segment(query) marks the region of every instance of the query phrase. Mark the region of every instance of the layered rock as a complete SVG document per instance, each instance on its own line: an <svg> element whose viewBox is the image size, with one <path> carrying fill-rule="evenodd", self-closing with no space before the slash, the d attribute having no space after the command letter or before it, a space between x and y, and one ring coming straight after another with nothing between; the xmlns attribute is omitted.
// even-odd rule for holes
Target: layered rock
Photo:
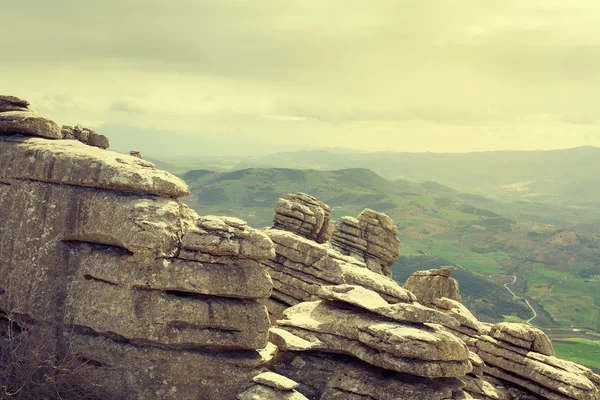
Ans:
<svg viewBox="0 0 600 400"><path fill-rule="evenodd" d="M286 310L283 318L270 331L270 339L281 352L274 362L279 373L291 373L291 377L309 388L305 394L311 398L332 399L352 398L361 399L391 399L403 392L405 398L421 398L423 392L431 393L430 399L459 398L463 384L455 378L464 376L472 370L469 351L464 343L443 329L442 325L458 326L458 322L446 314L409 301L393 304L389 303L374 291L355 285L322 286L318 294L323 300L301 303ZM301 371L308 362L320 364L319 358L312 357L313 353L333 353L337 355L326 358L327 367L309 365L309 370L329 369L331 373L315 388L311 380L307 380ZM297 354L301 361L284 361ZM351 361L343 357L338 359L339 354L351 356ZM309 362L303 359L306 352Z"/></svg>
<svg viewBox="0 0 600 400"><path fill-rule="evenodd" d="M109 148L109 140L106 136L96 133L93 129L85 128L80 125L76 125L75 127L64 125L61 129L62 134L64 139L77 140L88 145L105 149Z"/></svg>
<svg viewBox="0 0 600 400"><path fill-rule="evenodd" d="M329 241L333 232L333 223L331 220L331 210L327 205L319 201L312 196L302 193L287 194L277 202L275 209L275 214L273 218L274 228L284 230L295 233L305 238L321 243Z"/></svg>
<svg viewBox="0 0 600 400"><path fill-rule="evenodd" d="M273 354L266 339L270 324L266 307L261 303L271 295L272 281L260 262L275 256L273 244L267 235L234 218L201 217L174 198L187 194L189 189L183 181L138 158L114 153L73 140L54 140L23 136L31 131L45 135L50 123L22 125L28 129L9 129L0 116L0 154L0 310L20 316L29 327L52 326L56 347L60 352L71 351L93 366L90 378L113 394L128 398L219 399L232 398L253 384L252 378L262 371ZM25 104L14 100L0 99L1 110Z"/></svg>
<svg viewBox="0 0 600 400"><path fill-rule="evenodd" d="M489 334L491 329L488 325L480 322L475 317L467 308L458 301L442 297L433 300L433 306L447 313L459 322L460 326L456 327L447 327L447 329L465 342L471 351L477 352L476 342L481 335Z"/></svg>
<svg viewBox="0 0 600 400"><path fill-rule="evenodd" d="M458 281L450 277L452 271L447 268L442 268L423 271L418 271L412 274L406 281L402 287L412 292L417 298L420 303L428 305L433 305L435 299L442 298L446 298L462 302Z"/></svg>
<svg viewBox="0 0 600 400"><path fill-rule="evenodd" d="M8 96L0 95L0 135L17 135L34 136L52 139L62 139L63 136L60 127L54 122L29 109L29 102L13 96Z"/></svg>
<svg viewBox="0 0 600 400"><path fill-rule="evenodd" d="M547 335L542 331L528 325L517 323L498 323L491 327L490 336L504 342L509 343L527 350L531 350L538 353L554 357L555 353L551 342Z"/></svg>
<svg viewBox="0 0 600 400"><path fill-rule="evenodd" d="M478 354L486 363L485 372L500 379L511 382L532 392L540 395L544 398L556 400L573 399L600 399L600 392L592 380L596 377L590 370L575 364L516 346L489 336L485 335L480 337L477 346L479 350Z"/></svg>
<svg viewBox="0 0 600 400"><path fill-rule="evenodd" d="M321 286L327 285L348 284L359 285L373 290L391 303L404 302L412 302L415 298L413 294L403 289L393 280L370 270L362 263L351 257L345 256L327 246L286 231L270 229L265 232L274 243L276 255L273 259L264 262L273 280L273 290L272 297L273 301L283 306L278 308L276 304L268 307L276 319L280 316L279 312L286 307L306 301L319 299L318 292Z"/></svg>
<svg viewBox="0 0 600 400"><path fill-rule="evenodd" d="M342 217L335 228L331 242L334 248L343 254L351 256L365 263L370 270L391 278L392 274L390 267L397 259L400 254L400 242L397 236L398 230L395 223L386 215L370 209L364 209L357 218L349 217Z"/></svg>

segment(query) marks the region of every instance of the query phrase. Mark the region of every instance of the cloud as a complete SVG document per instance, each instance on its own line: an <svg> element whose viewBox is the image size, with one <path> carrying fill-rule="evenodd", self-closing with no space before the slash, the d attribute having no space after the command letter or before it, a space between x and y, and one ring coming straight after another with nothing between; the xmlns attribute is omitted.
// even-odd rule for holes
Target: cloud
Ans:
<svg viewBox="0 0 600 400"><path fill-rule="evenodd" d="M224 0L143 0L107 0L100 2L73 0L30 0L3 4L0 25L10 40L3 41L3 59L0 69L3 89L27 98L37 108L63 123L82 121L99 126L110 124L172 131L174 136L194 133L233 135L299 147L305 140L317 145L403 150L410 139L410 148L423 151L434 149L489 149L532 145L538 131L566 132L563 137L539 145L571 145L585 140L583 128L598 133L597 109L600 80L600 7L596 1L582 0L568 6L557 0L511 0L499 2L464 0L460 2L379 0L369 2L340 0L291 2ZM511 140L503 140L500 135L481 135L496 129Z"/></svg>

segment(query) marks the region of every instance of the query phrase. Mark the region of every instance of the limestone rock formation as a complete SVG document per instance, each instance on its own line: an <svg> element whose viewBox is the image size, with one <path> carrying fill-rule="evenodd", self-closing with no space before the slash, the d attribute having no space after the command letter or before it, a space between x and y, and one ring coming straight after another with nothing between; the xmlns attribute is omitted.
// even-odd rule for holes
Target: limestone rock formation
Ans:
<svg viewBox="0 0 600 400"><path fill-rule="evenodd" d="M80 125L76 125L75 127L64 125L61 130L64 138L65 139L77 140L88 145L106 149L109 147L109 139L105 136L97 133L89 128L85 128Z"/></svg>
<svg viewBox="0 0 600 400"><path fill-rule="evenodd" d="M0 114L0 311L23 317L21 322L31 329L41 326L53 327L55 345L59 352L71 351L91 365L90 378L114 394L132 398L181 399L231 399L253 384L252 378L263 371L275 350L267 341L270 324L266 307L261 303L271 295L272 281L260 262L275 256L273 244L267 235L234 218L200 216L174 198L187 194L189 189L183 181L138 158L114 153L73 140L50 140L42 138L54 124L44 119L41 125L19 120L28 129L7 128L5 115L25 111L7 111ZM25 103L3 98L1 104L21 107Z"/></svg>
<svg viewBox="0 0 600 400"><path fill-rule="evenodd" d="M35 112L27 110L28 111L8 111L0 112L0 135L19 135L34 136L52 139L62 139L62 133L60 127L52 121ZM5 105L4 109L8 108Z"/></svg>
<svg viewBox="0 0 600 400"><path fill-rule="evenodd" d="M543 397L549 399L600 399L600 391L593 381L593 373L585 368L569 362L518 347L485 335L480 337L477 346L479 350L478 354L486 363L485 372L497 378L511 382Z"/></svg>
<svg viewBox="0 0 600 400"><path fill-rule="evenodd" d="M551 342L547 335L542 331L528 325L516 323L499 323L491 327L490 336L497 339L514 345L529 350L542 354L554 357L555 353Z"/></svg>
<svg viewBox="0 0 600 400"><path fill-rule="evenodd" d="M3 156L0 160L0 173L7 178L43 182L60 185L70 185L76 187L87 187L147 195L166 196L175 198L188 195L190 190L181 179L158 169L151 163L134 157L106 151L99 148L88 146L73 140L63 140L49 141L45 139L19 136L0 136L0 152Z"/></svg>
<svg viewBox="0 0 600 400"><path fill-rule="evenodd" d="M447 268L435 269L425 271L418 271L412 274L406 281L402 287L412 292L417 298L419 302L426 305L430 305L434 304L434 300L442 297L462 302L460 294L458 281L450 277L452 271Z"/></svg>
<svg viewBox="0 0 600 400"><path fill-rule="evenodd" d="M462 382L456 378L471 372L470 353L464 343L436 323L441 323L451 326L458 326L458 322L446 314L411 302L390 304L375 292L360 286L340 285L322 287L318 293L324 300L300 303L286 310L284 316L270 332L270 339L278 348L280 353L273 362L278 373L287 374L300 383L299 390L310 398L321 399L393 399L398 398L417 399L425 393L432 399L463 398ZM324 377L318 378L313 376L314 370ZM345 358L339 354L352 357Z"/></svg>
<svg viewBox="0 0 600 400"><path fill-rule="evenodd" d="M412 302L415 298L413 294L403 289L393 280L370 270L362 263L352 257L344 256L327 246L305 238L290 232L274 229L264 231L274 243L276 255L273 259L262 262L267 268L273 280L272 306L268 306L275 319L280 316L279 312L288 307L304 301L309 301L319 299L318 292L321 286L328 285L349 284L362 286L373 290L389 302ZM278 303L283 306L277 308Z"/></svg>
<svg viewBox="0 0 600 400"><path fill-rule="evenodd" d="M334 248L343 254L351 256L365 263L367 267L375 272L391 277L392 275L390 267L397 259L400 254L400 242L397 236L398 230L394 222L386 215L370 209L366 209L359 214L358 218L342 217L335 229L331 241Z"/></svg>
<svg viewBox="0 0 600 400"><path fill-rule="evenodd" d="M319 201L312 196L302 193L288 194L282 198L277 202L273 219L275 228L295 233L301 236L319 243L324 243L330 240L333 230L333 224L331 220L331 210L327 205Z"/></svg>

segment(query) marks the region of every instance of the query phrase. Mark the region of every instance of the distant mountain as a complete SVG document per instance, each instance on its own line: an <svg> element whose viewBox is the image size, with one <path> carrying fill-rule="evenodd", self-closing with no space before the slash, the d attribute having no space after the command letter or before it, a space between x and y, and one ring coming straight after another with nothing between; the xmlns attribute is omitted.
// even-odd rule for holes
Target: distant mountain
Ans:
<svg viewBox="0 0 600 400"><path fill-rule="evenodd" d="M187 157L174 160L165 160L168 164L160 163L169 171L180 174L191 169L205 169L219 171L230 171L251 168L274 168L311 169L324 171L357 168L369 169L388 180L433 181L466 193L478 194L489 198L534 203L524 207L518 218L524 218L526 213L536 220L535 215L540 214L539 207L546 208L540 212L546 215L554 214L554 223L583 223L600 217L600 177L597 173L600 168L600 147L579 147L570 149L545 151L502 151L463 153L399 153L393 152L353 153L346 149L342 152L326 150L311 150L277 153L259 157ZM547 207L548 206L562 206L561 210ZM574 209L564 211L564 205Z"/></svg>

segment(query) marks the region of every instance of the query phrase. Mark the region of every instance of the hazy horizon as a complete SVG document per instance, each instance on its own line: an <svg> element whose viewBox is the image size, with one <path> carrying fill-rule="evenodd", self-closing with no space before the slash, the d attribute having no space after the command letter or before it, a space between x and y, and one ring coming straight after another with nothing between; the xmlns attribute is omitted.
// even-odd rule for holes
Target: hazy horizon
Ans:
<svg viewBox="0 0 600 400"><path fill-rule="evenodd" d="M259 0L254 2L177 0L172 2L128 0L95 2L34 0L3 5L0 23L11 38L2 45L5 56L0 68L3 77L2 92L29 99L33 108L62 124L82 124L108 135L115 149L136 148L147 154L186 155L256 155L323 147L340 147L368 151L425 152L447 153L502 150L541 150L600 145L600 122L597 89L600 79L600 3L584 0L565 6L565 2L534 0L494 3L469 0L460 3L391 1L357 2L340 1L288 3Z"/></svg>

